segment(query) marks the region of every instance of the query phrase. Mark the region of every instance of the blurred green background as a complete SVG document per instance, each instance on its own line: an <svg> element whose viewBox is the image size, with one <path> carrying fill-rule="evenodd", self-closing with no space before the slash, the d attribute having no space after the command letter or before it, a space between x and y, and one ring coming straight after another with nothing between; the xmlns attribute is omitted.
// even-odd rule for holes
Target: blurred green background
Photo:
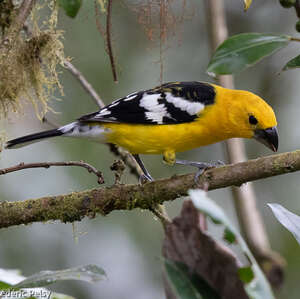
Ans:
<svg viewBox="0 0 300 299"><path fill-rule="evenodd" d="M79 242L74 241L71 224L51 223L14 227L0 230L0 268L20 268L25 276L46 269L59 269L92 263L103 267L108 275L108 280L92 285L82 282L66 282L57 284L50 288L79 298L108 299L128 298L135 299L164 298L161 271L161 247L163 236L160 223L147 211L136 210L129 212L114 212L106 217L99 216L94 219L85 219L76 225ZM133 10L127 7L143 1L114 1L112 27L114 48L120 73L118 85L113 82L108 56L104 50L104 42L96 27L93 1L83 1L82 9L74 20L67 17L60 11L58 28L65 31L65 54L73 58L73 64L81 71L100 94L105 104L134 91L153 87L159 84L160 70L158 41L150 43ZM295 43L235 77L236 88L249 90L258 94L274 107L279 124L280 141L279 152L291 151L300 147L300 134L299 71L290 71L279 73L284 64L299 53L299 44ZM276 298L299 298L300 249L293 237L275 220L265 203L272 202L280 203L295 213L300 214L299 197L299 172L255 182L259 208L265 221L273 249L278 251L287 261L285 283ZM169 39L164 56L164 70L163 77L165 82L176 80L186 81L191 80L214 81L206 75L205 70L211 55L209 44L209 30L203 1L188 1L187 13L182 26L176 27L177 36ZM0 176L1 200L13 201L65 193L97 187L96 178L81 168L52 168L27 170ZM107 186L113 183L113 175L109 168L115 158L105 146L81 140L57 138L20 149L1 153L1 169L22 162L83 160L103 171ZM230 35L243 32L270 32L297 35L294 26L297 20L295 13L292 9L284 9L275 0L254 1L248 12L243 13L243 1L226 0L227 16ZM53 101L51 106L58 114L49 113L47 117L53 122L63 124L70 122L83 114L95 111L97 107L74 78L66 70L60 69L65 94L61 101ZM27 105L22 116L11 115L5 128L10 139L26 134L49 128L38 121L31 106ZM154 178L166 177L176 173L185 173L194 170L187 167L170 167L163 164L160 156L144 156L143 160ZM202 161L224 159L222 145L218 144L180 154L179 158ZM209 193L210 197L222 205L235 221L237 219L231 203L229 188ZM253 141L245 141L249 158L270 154L263 146ZM166 205L173 217L180 212L181 199ZM123 178L124 182L137 182L128 172ZM179 14L180 5L174 5L174 13Z"/></svg>

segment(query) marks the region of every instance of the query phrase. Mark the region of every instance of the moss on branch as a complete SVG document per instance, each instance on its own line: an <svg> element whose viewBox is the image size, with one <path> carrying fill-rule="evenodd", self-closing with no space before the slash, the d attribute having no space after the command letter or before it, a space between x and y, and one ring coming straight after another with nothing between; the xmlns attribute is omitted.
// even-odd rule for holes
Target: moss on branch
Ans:
<svg viewBox="0 0 300 299"><path fill-rule="evenodd" d="M129 210L137 208L146 209L150 208L155 204L160 204L166 201L171 201L181 196L185 196L190 188L197 187L194 181L194 174L187 174L159 180L142 185L116 185L104 188L100 188L56 196L52 196L15 202L0 202L0 228L23 224L28 224L34 222L43 222L51 220L59 220L63 222L67 222L80 221L84 216L93 217L98 214L106 215L115 210ZM210 190L232 186L238 186L247 182L300 170L300 150L296 151L264 157L232 165L228 165L218 168L208 169L199 179L198 188L204 187Z"/></svg>

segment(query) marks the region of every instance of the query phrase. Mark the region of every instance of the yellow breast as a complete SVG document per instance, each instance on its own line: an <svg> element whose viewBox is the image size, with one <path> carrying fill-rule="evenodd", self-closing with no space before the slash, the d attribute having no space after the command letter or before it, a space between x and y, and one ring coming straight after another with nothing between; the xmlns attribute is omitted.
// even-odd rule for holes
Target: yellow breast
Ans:
<svg viewBox="0 0 300 299"><path fill-rule="evenodd" d="M122 124L107 123L102 125L109 130L106 136L107 143L108 142L116 144L126 149L133 154L161 154L169 150L177 152L181 152L220 141L225 139L227 137L218 135L220 134L215 134L207 124L203 125L198 121L189 123L170 125L144 125Z"/></svg>

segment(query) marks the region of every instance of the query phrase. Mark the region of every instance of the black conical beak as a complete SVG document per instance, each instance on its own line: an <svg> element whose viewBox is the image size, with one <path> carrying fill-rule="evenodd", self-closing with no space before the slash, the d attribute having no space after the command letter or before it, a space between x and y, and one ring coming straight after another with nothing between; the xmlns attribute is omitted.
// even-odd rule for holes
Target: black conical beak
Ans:
<svg viewBox="0 0 300 299"><path fill-rule="evenodd" d="M276 125L275 127L268 128L264 130L260 129L255 130L254 134L254 138L258 141L266 146L275 152L278 150L278 133Z"/></svg>

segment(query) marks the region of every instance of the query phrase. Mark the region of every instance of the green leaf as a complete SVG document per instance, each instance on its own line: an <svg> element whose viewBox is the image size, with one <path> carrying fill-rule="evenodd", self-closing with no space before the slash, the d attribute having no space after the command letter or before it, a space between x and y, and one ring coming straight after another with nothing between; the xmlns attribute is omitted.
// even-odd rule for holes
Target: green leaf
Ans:
<svg viewBox="0 0 300 299"><path fill-rule="evenodd" d="M16 289L13 285L25 279L25 277L21 275L19 270L14 270L0 269L0 289L1 299L6 299L17 298L24 299L22 298L33 299L46 299L44 298L53 299L75 299L75 298L67 295L53 292L45 288L34 288L20 289Z"/></svg>
<svg viewBox="0 0 300 299"><path fill-rule="evenodd" d="M9 289L11 285L2 281L0 281L0 290L2 290Z"/></svg>
<svg viewBox="0 0 300 299"><path fill-rule="evenodd" d="M74 299L76 298L66 295L52 292L45 288L40 288L40 286L44 286L62 280L80 280L90 282L101 280L106 277L104 270L94 265L88 265L83 267L79 267L57 271L43 271L26 278L20 274L20 271L16 270L10 270L0 269L0 294L4 289L7 295L0 298L5 299L12 298L12 292L18 295L13 298L43 299L45 298L54 299ZM49 296L51 292L51 296Z"/></svg>
<svg viewBox="0 0 300 299"><path fill-rule="evenodd" d="M285 228L291 232L299 244L300 244L300 217L297 215L291 212L279 204L273 203L268 203L268 205L271 209L277 219Z"/></svg>
<svg viewBox="0 0 300 299"><path fill-rule="evenodd" d="M58 2L59 6L63 8L67 16L68 15L70 17L75 18L82 4L82 0L58 0Z"/></svg>
<svg viewBox="0 0 300 299"><path fill-rule="evenodd" d="M189 190L189 194L192 200L194 205L200 212L204 214L211 219L214 223L221 224L225 227L225 231L229 232L234 236L237 243L241 248L244 254L250 262L250 266L240 268L239 277L244 282L244 286L246 291L250 298L261 299L275 299L269 284L248 247L246 243L238 232L232 224L221 208L213 201L207 197L207 193L202 190ZM251 271L246 268L250 268L253 274L253 275L249 272Z"/></svg>
<svg viewBox="0 0 300 299"><path fill-rule="evenodd" d="M224 41L217 49L208 65L207 72L208 74L213 76L220 75L237 73L258 62L263 58L272 54L276 51L286 46L290 42L290 37L285 35L250 33L243 33L231 37Z"/></svg>
<svg viewBox="0 0 300 299"><path fill-rule="evenodd" d="M252 267L241 267L240 269L239 267L238 273L239 277L242 281L246 283L250 283L254 278L254 274L252 269L250 268Z"/></svg>
<svg viewBox="0 0 300 299"><path fill-rule="evenodd" d="M230 243L231 244L236 242L236 238L234 233L233 233L229 230L227 228L224 230L224 234L223 239Z"/></svg>
<svg viewBox="0 0 300 299"><path fill-rule="evenodd" d="M202 279L197 275L190 275L187 268L184 264L166 259L165 258L164 264L165 272L171 287L177 299L220 299L220 296Z"/></svg>
<svg viewBox="0 0 300 299"><path fill-rule="evenodd" d="M20 274L22 273L18 270L13 269L1 269L0 267L0 290L3 289L9 289L12 285L17 283L24 279L25 277Z"/></svg>
<svg viewBox="0 0 300 299"><path fill-rule="evenodd" d="M37 287L44 286L54 283L57 281L68 280L78 280L90 282L95 282L107 278L104 270L95 265L88 265L83 267L77 267L63 270L55 271L42 271L33 275L18 283L12 286L18 288L33 288Z"/></svg>
<svg viewBox="0 0 300 299"><path fill-rule="evenodd" d="M300 55L298 55L298 56L294 58L288 62L287 63L283 68L283 71L290 69L299 68L300 66Z"/></svg>

